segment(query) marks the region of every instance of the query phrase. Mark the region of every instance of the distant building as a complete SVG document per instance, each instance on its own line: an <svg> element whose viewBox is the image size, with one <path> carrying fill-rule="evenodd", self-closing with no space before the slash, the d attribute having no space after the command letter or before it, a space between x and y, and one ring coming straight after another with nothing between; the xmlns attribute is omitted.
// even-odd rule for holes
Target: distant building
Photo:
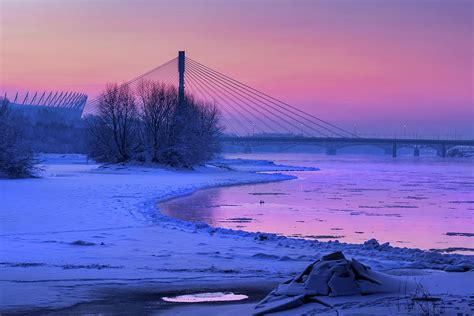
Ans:
<svg viewBox="0 0 474 316"><path fill-rule="evenodd" d="M80 120L87 100L87 95L80 93L62 91L64 92L53 92L33 93L27 92L23 94L17 93L13 96L8 96L5 94L0 100L5 99L9 99L9 107L14 113L19 114L33 121L41 121L45 120L50 121L76 121Z"/></svg>

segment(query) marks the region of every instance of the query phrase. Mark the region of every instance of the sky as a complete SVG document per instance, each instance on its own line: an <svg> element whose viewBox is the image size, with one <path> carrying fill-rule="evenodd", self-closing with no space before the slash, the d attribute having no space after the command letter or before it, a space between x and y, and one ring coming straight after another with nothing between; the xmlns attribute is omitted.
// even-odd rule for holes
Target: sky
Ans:
<svg viewBox="0 0 474 316"><path fill-rule="evenodd" d="M404 132L408 134L474 137L473 29L474 1L466 0L259 0L203 0L157 0L0 0L0 93L33 90L63 90L83 92L92 97L98 94L108 82L124 82L176 56L178 50L185 50L187 56L282 100L352 131L385 135Z"/></svg>

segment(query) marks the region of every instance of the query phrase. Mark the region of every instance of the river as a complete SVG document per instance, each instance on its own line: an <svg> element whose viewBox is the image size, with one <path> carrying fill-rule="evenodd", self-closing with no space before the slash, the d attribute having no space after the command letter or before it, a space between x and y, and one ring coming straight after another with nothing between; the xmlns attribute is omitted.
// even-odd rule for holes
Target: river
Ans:
<svg viewBox="0 0 474 316"><path fill-rule="evenodd" d="M387 156L328 156L320 154L305 154L301 153L283 154L249 154L227 155L231 158L267 159L279 164L318 167L320 171L284 172L296 176L295 180L262 184L207 189L198 191L190 195L159 204L160 211L169 216L185 220L205 222L213 226L252 231L269 232L288 236L315 239L322 241L337 240L341 242L360 243L372 238L401 247L428 249L443 249L468 254L474 254L474 159L426 157L401 157L394 159Z"/></svg>

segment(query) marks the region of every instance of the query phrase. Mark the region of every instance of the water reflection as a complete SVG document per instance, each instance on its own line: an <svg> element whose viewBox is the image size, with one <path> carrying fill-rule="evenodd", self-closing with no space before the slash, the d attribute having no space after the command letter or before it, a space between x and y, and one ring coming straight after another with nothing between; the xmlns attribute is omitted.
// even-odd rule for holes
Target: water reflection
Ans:
<svg viewBox="0 0 474 316"><path fill-rule="evenodd" d="M194 194L180 198L171 200L160 205L160 209L163 214L173 217L195 222L204 222L214 226L218 226L218 218L220 217L219 210L223 205L220 205L222 190L213 190L211 191L197 196Z"/></svg>
<svg viewBox="0 0 474 316"><path fill-rule="evenodd" d="M212 302L223 302L236 301L243 300L248 298L248 296L241 294L235 294L231 292L211 292L209 293L199 293L193 294L183 295L172 297L163 297L162 299L167 302L180 303L191 303Z"/></svg>
<svg viewBox="0 0 474 316"><path fill-rule="evenodd" d="M426 249L456 247L474 248L473 226L474 196L473 160L425 159L394 159L383 157L331 157L302 154L280 155L279 163L319 167L322 171L312 172L291 172L299 178L291 181L203 190L186 197L160 204L160 209L163 213L181 219L206 222L210 225L252 231L272 232L291 236L324 240L336 240L359 243L375 237L383 242L387 241L396 246L418 247ZM252 155L251 158L270 158L263 155Z"/></svg>

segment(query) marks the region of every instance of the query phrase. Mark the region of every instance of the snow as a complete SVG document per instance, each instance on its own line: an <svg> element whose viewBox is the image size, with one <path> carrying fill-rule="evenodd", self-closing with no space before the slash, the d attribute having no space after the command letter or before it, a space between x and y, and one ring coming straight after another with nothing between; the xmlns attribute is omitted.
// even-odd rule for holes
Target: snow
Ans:
<svg viewBox="0 0 474 316"><path fill-rule="evenodd" d="M293 166L283 165L276 165L274 162L266 160L244 159L235 158L233 159L216 159L209 162L210 165L218 166L224 168L229 168L234 170L254 172L272 172L276 170L281 171L319 171L319 168L312 167Z"/></svg>
<svg viewBox="0 0 474 316"><path fill-rule="evenodd" d="M433 286L427 282L417 283L410 278L391 275L375 271L359 262L354 258L348 260L341 251L324 256L311 264L293 278L282 283L254 307L254 313L259 315L284 311L291 311L305 304L312 304L311 308L318 304L320 309L334 309L334 305L349 298L349 302L363 302L367 300L362 295L374 297L384 297L376 294L385 294L385 303L390 296L398 297L402 296L427 301L437 301L441 299L432 295Z"/></svg>
<svg viewBox="0 0 474 316"><path fill-rule="evenodd" d="M157 169L140 166L101 166L87 161L82 155L46 155L42 158L43 170L38 178L15 180L0 180L0 252L0 311L23 311L41 307L58 308L98 299L107 290L138 290L160 292L231 286L238 284L272 287L297 273L314 260L334 251L343 251L348 258L356 257L360 262L377 270L393 274L413 273L414 269L434 269L452 271L468 271L474 268L473 256L447 255L413 249L397 248L373 240L361 245L293 239L266 233L252 233L210 227L206 224L184 222L163 216L156 209L157 202L208 187L293 179L283 174L255 173L261 171L289 170L287 165L281 167L266 163L220 160L194 170ZM446 275L462 275L448 280L473 281L473 272L458 273L439 271L433 274L440 278ZM464 292L474 293L472 282L465 285ZM245 304L236 306L237 310L245 308ZM455 282L442 279L449 284Z"/></svg>

